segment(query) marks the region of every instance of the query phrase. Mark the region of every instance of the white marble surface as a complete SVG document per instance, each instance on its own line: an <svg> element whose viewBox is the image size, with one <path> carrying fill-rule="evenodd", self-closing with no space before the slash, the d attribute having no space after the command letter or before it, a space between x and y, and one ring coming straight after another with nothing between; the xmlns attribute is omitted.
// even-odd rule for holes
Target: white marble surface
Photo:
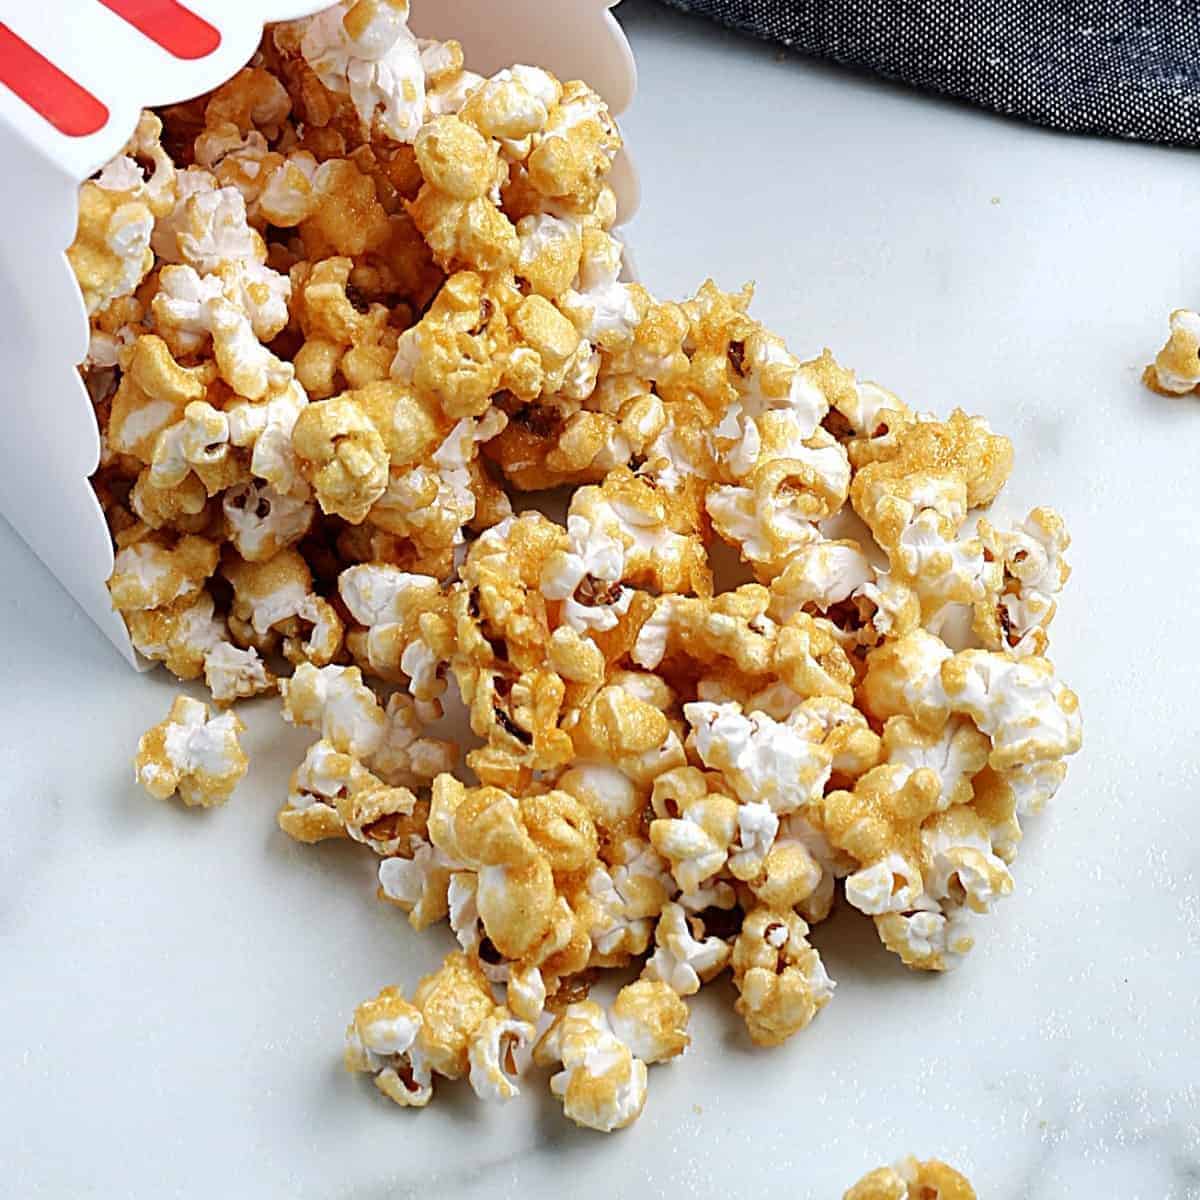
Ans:
<svg viewBox="0 0 1200 1200"><path fill-rule="evenodd" d="M800 1200L833 1199L866 1168L909 1151L945 1157L969 1171L984 1198L1190 1200L1200 1196L1200 766L1195 643L1188 623L1200 595L1195 462L1200 440L1200 401L1155 399L1137 381L1174 305L1200 302L1194 156L1153 148L1059 137L793 59L635 0L620 10L642 62L641 94L629 122L646 194L633 234L643 277L658 291L679 295L710 272L726 285L759 279L758 312L804 353L825 346L920 407L982 411L1018 445L1008 509L1053 502L1070 520L1076 572L1057 619L1054 658L1083 701L1088 743L1051 810L1028 830L1013 896L980 925L977 951L956 976L909 976L877 946L870 923L845 913L815 935L840 990L812 1027L779 1051L749 1048L722 983L695 1005L693 1050L679 1063L652 1070L648 1111L634 1130L607 1140L573 1131L541 1088L502 1111L483 1109L454 1086L423 1114L398 1112L339 1069L340 1032L353 1005L388 980L411 985L444 951L449 935L419 937L373 898L370 861L349 847L300 848L275 831L273 812L304 738L281 728L269 702L250 712L253 778L227 810L203 815L147 800L128 781L131 747L168 704L169 681L134 676L4 525L0 525L0 791L0 1193L17 1197L412 1197L749 1195L768 1185Z"/></svg>

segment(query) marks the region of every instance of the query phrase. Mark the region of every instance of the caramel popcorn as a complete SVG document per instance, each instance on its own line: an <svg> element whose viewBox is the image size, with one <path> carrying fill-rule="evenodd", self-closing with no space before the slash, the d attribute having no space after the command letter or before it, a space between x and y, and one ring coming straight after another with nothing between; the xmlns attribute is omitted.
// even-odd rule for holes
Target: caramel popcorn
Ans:
<svg viewBox="0 0 1200 1200"><path fill-rule="evenodd" d="M910 1157L891 1167L882 1168L872 1171L846 1192L842 1200L976 1200L976 1193L967 1180L951 1167L937 1160L920 1161Z"/></svg>
<svg viewBox="0 0 1200 1200"><path fill-rule="evenodd" d="M534 1050L534 1061L541 1066L561 1064L561 1069L550 1079L551 1092L562 1100L565 1115L580 1126L606 1132L625 1128L640 1116L646 1100L647 1067L645 1062L634 1055L630 1047L612 1032L606 1012L593 1002L583 1001L569 1006L542 1036Z"/></svg>
<svg viewBox="0 0 1200 1200"><path fill-rule="evenodd" d="M829 1002L835 985L826 974L816 951L807 942L808 925L792 912L758 908L748 914L735 942L731 959L734 983L739 993L736 1009L745 1021L752 1040L766 1046L778 1044L809 1024L818 1011Z"/></svg>
<svg viewBox="0 0 1200 1200"><path fill-rule="evenodd" d="M1164 395L1181 395L1193 392L1200 382L1200 316L1191 310L1181 309L1173 312L1170 318L1170 337L1151 365L1147 366L1143 378L1148 387Z"/></svg>
<svg viewBox="0 0 1200 1200"><path fill-rule="evenodd" d="M586 84L518 63L484 77L469 70L458 42L418 40L408 28L409 0L342 0L314 17L268 26L253 62L208 96L141 117L123 152L81 188L72 263L91 323L83 376L101 435L96 491L114 538L111 596L138 652L229 706L278 689L284 721L315 732L278 803L278 826L299 843L339 839L369 849L379 896L419 931L444 921L458 948L409 994L390 986L354 1012L345 1062L404 1108L429 1104L435 1075L466 1080L481 1099L510 1100L533 1060L575 1123L608 1132L636 1121L646 1101L647 1068L689 1046L687 998L728 969L752 1041L775 1046L808 1026L834 991L807 934L843 896L908 968L947 971L974 946L973 919L1012 892L1024 824L1054 796L1082 739L1078 702L1046 658L1070 541L1061 516L1041 507L1012 527L983 516L1012 471L1012 446L979 416L923 414L823 354L805 359L751 315L752 287L729 293L709 279L683 302L662 301L627 276L611 173L622 140L604 101ZM137 776L152 794L220 804L246 770L238 716L183 698L138 747ZM854 1196L961 1195L940 1165L910 1163L867 1177ZM1178 312L1151 382L1183 392L1198 382L1196 315ZM465 755L430 729L462 700L474 738ZM587 990L610 967L634 976L606 1012ZM537 512L519 494L565 487L562 521ZM716 566L735 553L755 581L729 588Z"/></svg>
<svg viewBox="0 0 1200 1200"><path fill-rule="evenodd" d="M247 770L248 761L239 744L238 737L245 727L235 714L227 713L212 718L205 703L180 695L175 701L166 720L149 730L140 740L135 765L137 781L155 798L166 799L177 792L188 806L214 807L226 803Z"/></svg>

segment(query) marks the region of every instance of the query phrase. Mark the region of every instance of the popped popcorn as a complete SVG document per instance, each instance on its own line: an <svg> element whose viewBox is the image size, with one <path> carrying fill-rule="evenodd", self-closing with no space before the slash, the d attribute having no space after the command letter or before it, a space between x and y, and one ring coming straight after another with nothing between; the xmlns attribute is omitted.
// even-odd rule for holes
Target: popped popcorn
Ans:
<svg viewBox="0 0 1200 1200"><path fill-rule="evenodd" d="M881 1168L870 1172L844 1194L843 1200L976 1200L976 1193L966 1178L946 1164L935 1159L921 1162L910 1156L892 1167Z"/></svg>
<svg viewBox="0 0 1200 1200"><path fill-rule="evenodd" d="M174 702L167 718L143 735L139 743L135 764L136 780L155 798L166 799L177 792L187 806L215 807L226 802L246 772L248 761L237 739L245 726L235 714L228 712L212 718L205 703L180 695Z"/></svg>
<svg viewBox="0 0 1200 1200"><path fill-rule="evenodd" d="M534 1050L534 1061L541 1065L561 1064L561 1069L551 1078L550 1087L553 1094L562 1100L565 1115L582 1127L608 1132L624 1128L639 1117L646 1101L647 1087L647 1064L634 1055L630 1047L613 1032L606 1013L595 1002L583 1001L569 1006L541 1037Z"/></svg>
<svg viewBox="0 0 1200 1200"><path fill-rule="evenodd" d="M1200 382L1200 316L1191 310L1179 309L1171 313L1170 320L1170 337L1151 365L1147 366L1143 378L1148 387L1165 395L1183 395L1193 392Z"/></svg>
<svg viewBox="0 0 1200 1200"><path fill-rule="evenodd" d="M807 942L808 925L792 912L761 907L748 914L734 944L731 961L734 983L740 995L735 1007L745 1021L752 1040L758 1045L776 1045L806 1027L831 998L835 985L827 975L816 951Z"/></svg>
<svg viewBox="0 0 1200 1200"><path fill-rule="evenodd" d="M425 1107L433 1097L431 1070L417 1043L423 1020L421 1012L405 1000L398 987L383 988L377 997L360 1005L346 1031L345 1066L348 1071L370 1073L376 1087L392 1101L404 1107Z"/></svg>
<svg viewBox="0 0 1200 1200"><path fill-rule="evenodd" d="M677 304L628 279L611 173L622 141L604 101L586 85L522 63L482 76L468 70L460 44L415 38L405 0L341 0L317 16L268 27L252 63L208 96L141 117L124 151L81 189L76 239L69 252L91 322L83 375L101 434L96 491L114 537L113 599L139 652L230 705L278 689L285 721L315 731L278 807L278 825L296 841L350 840L374 855L378 895L419 931L445 920L459 948L407 998L393 986L358 1008L346 1036L346 1063L405 1108L430 1103L434 1076L466 1079L481 1099L509 1100L529 1065L555 1067L550 1088L576 1123L608 1132L635 1121L646 1100L647 1065L677 1056L689 1045L687 997L731 967L738 1009L754 1042L774 1046L809 1025L834 991L807 933L843 895L907 967L942 972L973 948L973 919L1011 891L1025 824L1054 796L1082 739L1077 699L1046 660L1049 627L1068 576L1066 524L1045 507L1010 528L981 516L1011 473L1013 447L979 416L923 414L823 354L804 360L751 315L752 287L729 293L710 280ZM137 775L152 792L206 805L224 800L245 770L238 717L184 698L140 746ZM1150 382L1180 392L1196 384L1197 318L1181 312ZM864 1180L881 1196L950 1187L930 1164L907 1164ZM475 740L465 755L429 729L462 699ZM585 996L606 967L638 973L607 1012ZM568 487L563 521L530 510L518 493ZM739 556L756 582L726 587L721 553Z"/></svg>

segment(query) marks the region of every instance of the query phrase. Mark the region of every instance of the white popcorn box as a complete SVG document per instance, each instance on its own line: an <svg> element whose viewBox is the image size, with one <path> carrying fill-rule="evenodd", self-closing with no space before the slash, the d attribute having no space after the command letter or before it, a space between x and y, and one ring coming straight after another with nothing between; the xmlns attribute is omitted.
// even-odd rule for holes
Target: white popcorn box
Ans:
<svg viewBox="0 0 1200 1200"><path fill-rule="evenodd" d="M177 103L211 90L230 78L252 57L266 24L310 15L329 6L329 0L57 0L41 4L4 3L0 27L0 145L8 182L0 194L0 263L7 299L4 366L17 443L0 478L0 511L108 638L136 667L148 666L134 651L106 590L114 556L107 525L88 480L99 463L100 443L94 414L76 367L85 357L90 332L85 307L64 253L75 237L78 186L122 150L142 108ZM418 36L460 40L470 68L485 75L517 62L544 66L563 79L584 78L605 98L615 116L627 109L637 86L632 51L610 10L615 0L414 0L410 26ZM624 153L610 178L618 199L618 223L631 218L638 201L636 174Z"/></svg>

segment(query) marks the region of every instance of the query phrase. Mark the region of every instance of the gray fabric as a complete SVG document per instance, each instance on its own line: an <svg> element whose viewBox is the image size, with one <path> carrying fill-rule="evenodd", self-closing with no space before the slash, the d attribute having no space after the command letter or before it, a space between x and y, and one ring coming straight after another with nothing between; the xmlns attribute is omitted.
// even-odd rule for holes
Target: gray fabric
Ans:
<svg viewBox="0 0 1200 1200"><path fill-rule="evenodd" d="M1200 0L839 0L664 0L675 7L708 16L731 27L813 54L1064 131L1109 135L1188 146L1200 146Z"/></svg>

